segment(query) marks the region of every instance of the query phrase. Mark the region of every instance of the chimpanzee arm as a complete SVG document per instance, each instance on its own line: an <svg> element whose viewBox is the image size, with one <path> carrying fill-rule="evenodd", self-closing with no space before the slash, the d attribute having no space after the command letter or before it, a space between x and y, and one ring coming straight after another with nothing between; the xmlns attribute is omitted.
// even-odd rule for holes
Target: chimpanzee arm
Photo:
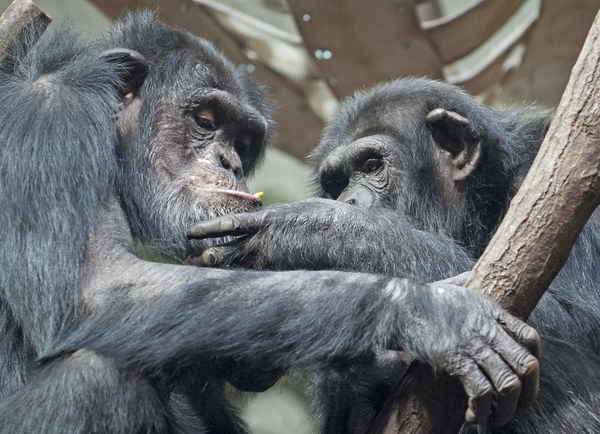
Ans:
<svg viewBox="0 0 600 434"><path fill-rule="evenodd" d="M71 351L84 348L109 356L125 366L148 373L164 372L163 367L169 366L168 372L178 372L203 360L228 359L261 361L265 369L325 365L340 359L353 360L379 348L403 349L416 358L461 379L471 399L469 420L485 421L489 413L493 388L499 392L500 418L511 417L519 401L526 406L533 401L537 386L538 371L536 359L510 336L537 353L537 334L532 328L509 315L488 299L468 289L444 283L421 285L398 279L372 275L331 271L258 272L254 271L205 269L187 266L156 264L135 260L129 264L121 257L117 264L130 270L114 269L103 276L107 281L129 275L109 292L96 292L96 296L87 299L92 314L68 337L57 351Z"/></svg>
<svg viewBox="0 0 600 434"><path fill-rule="evenodd" d="M201 257L192 259L192 263L202 263L206 265L236 265L261 269L331 269L373 272L404 277L416 276L430 281L445 278L469 270L473 264L466 251L449 237L418 230L399 212L382 208L363 209L342 202L323 199L311 199L295 203L270 206L255 212L222 217L199 225L192 231L191 236L247 235L225 246L214 247L205 251Z"/></svg>

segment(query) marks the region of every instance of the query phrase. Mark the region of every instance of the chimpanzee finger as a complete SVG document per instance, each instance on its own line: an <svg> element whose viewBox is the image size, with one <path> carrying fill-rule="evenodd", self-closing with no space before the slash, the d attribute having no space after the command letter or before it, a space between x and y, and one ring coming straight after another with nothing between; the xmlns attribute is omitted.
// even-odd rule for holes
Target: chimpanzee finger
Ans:
<svg viewBox="0 0 600 434"><path fill-rule="evenodd" d="M459 286L464 286L464 284L470 273L470 271L466 271L462 273L452 277L445 279L439 282L442 283L449 284Z"/></svg>
<svg viewBox="0 0 600 434"><path fill-rule="evenodd" d="M188 231L187 238L207 238L224 236L229 235L245 235L254 233L259 229L258 227L261 220L257 213L249 213L245 214L226 215L201 222Z"/></svg>
<svg viewBox="0 0 600 434"><path fill-rule="evenodd" d="M229 258L233 252L237 250L237 248L233 246L219 246L213 247L204 250L200 256L192 257L187 260L187 263L190 265L210 267L218 267L222 265L227 262L227 258Z"/></svg>
<svg viewBox="0 0 600 434"><path fill-rule="evenodd" d="M482 351L478 358L478 364L490 380L496 392L496 404L489 419L489 423L499 426L504 425L512 419L517 408L522 387L520 379L506 362L495 351L486 346Z"/></svg>
<svg viewBox="0 0 600 434"><path fill-rule="evenodd" d="M526 347L533 356L539 359L541 355L541 338L537 331L526 323L511 315L510 315L503 311L499 316L498 320L504 327L509 334L514 337L514 339L522 345Z"/></svg>
<svg viewBox="0 0 600 434"><path fill-rule="evenodd" d="M475 362L471 360L467 360L458 374L458 376L468 397L468 407L465 414L465 421L480 424L484 424L488 421L495 392L493 387L487 378L480 369Z"/></svg>
<svg viewBox="0 0 600 434"><path fill-rule="evenodd" d="M521 394L517 408L526 408L534 404L539 389L540 371L539 360L531 354L524 348L516 344L512 337L503 332L497 335L495 344L495 348L505 361L509 364L519 377L522 385Z"/></svg>

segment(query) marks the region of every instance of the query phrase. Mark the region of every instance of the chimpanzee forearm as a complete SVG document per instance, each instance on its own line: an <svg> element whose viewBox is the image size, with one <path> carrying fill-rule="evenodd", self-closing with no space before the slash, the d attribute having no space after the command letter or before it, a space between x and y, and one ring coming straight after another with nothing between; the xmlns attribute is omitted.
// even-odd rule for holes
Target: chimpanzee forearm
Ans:
<svg viewBox="0 0 600 434"><path fill-rule="evenodd" d="M271 259L277 268L292 269L302 267L322 269L332 269L378 273L402 277L413 277L427 281L434 281L458 274L471 268L473 264L466 251L450 238L418 230L401 215L392 211L384 210L371 210L367 213L354 207L349 207L333 217L334 222L325 231L313 230L310 226L303 230L296 231L289 246L283 238L279 244L263 246L260 251L275 249L281 253ZM285 251L287 245L289 252Z"/></svg>
<svg viewBox="0 0 600 434"><path fill-rule="evenodd" d="M300 366L337 357L351 357L368 351L375 345L384 346L392 337L389 332L400 326L398 306L388 300L398 291L405 291L408 284L385 277L335 272L317 272L308 274L302 272L268 273L214 270L141 262L132 272L137 283L123 282L121 287L107 292L111 297L98 302L91 316L67 339L71 348L85 347L116 358L127 365L135 365L153 371L169 363L187 363L191 358L243 358L265 360L265 366L281 367ZM339 308L339 301L346 298L353 301ZM304 322L312 325L299 330L295 325Z"/></svg>
<svg viewBox="0 0 600 434"><path fill-rule="evenodd" d="M461 379L474 403L489 396L487 388L492 387L478 371L474 360L482 356L497 366L500 361L496 352L510 361L497 372L504 384L508 386L522 378L524 393L521 397L528 406L538 373L535 359L522 345L532 348L538 346L535 331L504 312L490 300L466 288L440 283L432 285L415 284L407 280L375 275L329 271L260 272L256 271L206 269L139 261L131 267L128 279L104 292L104 298L89 298L91 314L55 348L55 353L69 353L83 348L111 358L127 370L144 372L150 375L160 373L163 381L169 381L168 372L176 375L186 369L216 360L258 360L265 371L291 367L328 366L334 361L359 359L378 348L403 349L413 357ZM486 330L477 326L482 320L491 325ZM512 401L506 408L510 415ZM487 418L487 414L472 413ZM99 279L112 277L102 274Z"/></svg>
<svg viewBox="0 0 600 434"><path fill-rule="evenodd" d="M378 273L403 277L417 277L426 281L442 279L468 270L473 264L466 251L453 240L446 236L418 230L400 213L382 208L366 210L343 203L320 199L312 199L296 203L267 207L262 211L234 216L234 224L238 225L237 234L246 231L251 235L229 245L212 248L206 251L201 258L203 262L215 265L238 265L262 269L332 269ZM221 217L221 221L231 217Z"/></svg>

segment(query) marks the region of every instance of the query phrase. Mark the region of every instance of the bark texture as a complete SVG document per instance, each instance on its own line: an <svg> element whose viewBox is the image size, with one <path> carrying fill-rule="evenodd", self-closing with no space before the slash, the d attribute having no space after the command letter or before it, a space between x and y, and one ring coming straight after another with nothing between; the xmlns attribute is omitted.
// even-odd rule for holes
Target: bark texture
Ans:
<svg viewBox="0 0 600 434"><path fill-rule="evenodd" d="M30 0L14 0L13 2L0 17L0 61L10 54L10 48L16 42L23 43L25 38L32 37L39 37L40 32L51 22L50 17L45 14L41 9ZM33 25L38 23L41 25L36 27L38 31L38 35L32 35L28 29Z"/></svg>
<svg viewBox="0 0 600 434"><path fill-rule="evenodd" d="M518 317L527 318L543 294L566 261L574 242L592 213L600 202L600 12L595 19L568 83L548 133L522 186L512 201L508 213L485 251L467 279L467 286L480 290ZM412 364L402 382L397 386L371 430L372 434L423 433L456 433L463 422L467 399L459 384L446 378L435 378L429 368Z"/></svg>

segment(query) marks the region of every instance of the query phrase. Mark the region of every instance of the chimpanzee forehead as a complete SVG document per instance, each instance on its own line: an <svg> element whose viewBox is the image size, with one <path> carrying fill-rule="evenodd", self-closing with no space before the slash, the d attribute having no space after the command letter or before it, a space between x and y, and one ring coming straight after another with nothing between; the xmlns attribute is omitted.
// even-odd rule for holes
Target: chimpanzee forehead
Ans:
<svg viewBox="0 0 600 434"><path fill-rule="evenodd" d="M417 78L404 78L381 84L365 91L359 92L345 100L338 112L326 127L324 136L318 148L313 151L311 158L313 163L317 163L335 148L358 138L373 134L383 133L394 137L397 143L413 143L423 129L427 113L435 108L442 107L464 112L469 110L464 105L472 104L470 99L457 87L436 81Z"/></svg>
<svg viewBox="0 0 600 434"><path fill-rule="evenodd" d="M192 104L194 99L212 90L218 90L224 92L237 99L240 104L253 105L252 95L259 92L253 92L255 85L242 78L240 74L230 62L218 55L206 55L201 46L190 50L170 52L162 62L151 68L149 76L155 87L161 88L161 97L180 106Z"/></svg>
<svg viewBox="0 0 600 434"><path fill-rule="evenodd" d="M419 103L415 104L410 99L402 98L392 98L384 101L375 99L360 107L349 116L343 117L343 133L336 137L343 138L346 143L363 137L378 134L383 134L404 141L417 129L422 125L424 118L422 104Z"/></svg>

